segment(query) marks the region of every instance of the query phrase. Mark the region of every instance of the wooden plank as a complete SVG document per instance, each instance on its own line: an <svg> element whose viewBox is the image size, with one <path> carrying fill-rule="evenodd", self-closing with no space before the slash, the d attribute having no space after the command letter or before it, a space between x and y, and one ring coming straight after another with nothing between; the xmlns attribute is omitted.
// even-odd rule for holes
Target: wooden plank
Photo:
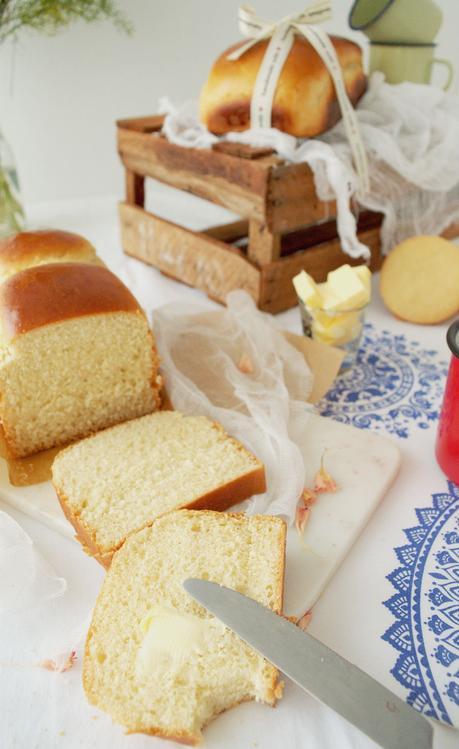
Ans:
<svg viewBox="0 0 459 749"><path fill-rule="evenodd" d="M233 222L221 225L214 226L204 230L201 233L218 240L222 242L233 242L248 236L248 230L249 224L247 220L241 220L239 221Z"/></svg>
<svg viewBox="0 0 459 749"><path fill-rule="evenodd" d="M138 207L122 203L119 208L123 249L127 254L156 267L164 273L187 284L205 291L211 298L223 303L228 292L240 288L245 290L258 302L260 273L244 256L239 250L200 233L191 231L156 216Z"/></svg>
<svg viewBox="0 0 459 749"><path fill-rule="evenodd" d="M275 167L271 168L267 197L266 222L270 230L275 233L285 233L316 222L329 220L336 216L336 202L321 202L316 195L313 175L309 165L302 163Z"/></svg>
<svg viewBox="0 0 459 749"><path fill-rule="evenodd" d="M149 133L161 130L166 115L153 115L137 118L121 119L116 122L117 127L136 131L140 132Z"/></svg>
<svg viewBox="0 0 459 749"><path fill-rule="evenodd" d="M230 155L235 157L247 159L256 159L270 155L274 153L274 149L270 148L255 147L240 143L236 143L225 141L219 141L212 146L212 150Z"/></svg>
<svg viewBox="0 0 459 749"><path fill-rule="evenodd" d="M214 152L210 149L189 149L178 146L161 137L118 127L118 150L125 167L140 175L152 177L172 186L189 192L224 206L242 217L263 219L266 211L266 197L268 180L270 173L270 165L257 160L238 159L223 153Z"/></svg>
<svg viewBox="0 0 459 749"><path fill-rule="evenodd" d="M130 170L126 170L125 176L126 192L126 202L129 204L144 207L145 201L145 178L135 173Z"/></svg>
<svg viewBox="0 0 459 749"><path fill-rule="evenodd" d="M249 220L249 227L248 257L260 266L269 264L280 257L281 245L281 234L273 234L265 224L254 220Z"/></svg>
<svg viewBox="0 0 459 749"><path fill-rule="evenodd" d="M261 269L260 309L274 313L280 312L296 305L297 300L292 281L293 277L303 269L313 276L316 282L326 281L327 273L345 263L356 265L363 263L362 258L354 259L343 253L339 239L334 239L283 258ZM380 228L374 227L359 234L359 239L368 246L371 252L371 260L370 267L372 271L378 270L381 263L380 238Z"/></svg>

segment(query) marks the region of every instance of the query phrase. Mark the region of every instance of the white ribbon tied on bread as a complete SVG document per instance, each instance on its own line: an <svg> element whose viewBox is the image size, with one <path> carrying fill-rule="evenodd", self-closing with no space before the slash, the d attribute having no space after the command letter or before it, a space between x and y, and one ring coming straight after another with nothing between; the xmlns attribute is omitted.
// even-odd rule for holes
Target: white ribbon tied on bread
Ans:
<svg viewBox="0 0 459 749"><path fill-rule="evenodd" d="M251 101L251 128L270 128L273 99L282 68L288 56L294 41L295 33L300 33L307 39L321 58L328 70L333 80L344 123L345 131L351 147L354 162L360 185L359 192L363 195L369 191L368 163L355 112L347 94L340 64L335 50L327 34L316 26L332 18L331 4L329 0L321 0L306 7L301 13L287 16L276 22L265 20L259 17L251 5L241 5L238 12L239 28L243 35L249 37L246 43L228 55L228 60L236 60L261 40L270 38L255 84Z"/></svg>

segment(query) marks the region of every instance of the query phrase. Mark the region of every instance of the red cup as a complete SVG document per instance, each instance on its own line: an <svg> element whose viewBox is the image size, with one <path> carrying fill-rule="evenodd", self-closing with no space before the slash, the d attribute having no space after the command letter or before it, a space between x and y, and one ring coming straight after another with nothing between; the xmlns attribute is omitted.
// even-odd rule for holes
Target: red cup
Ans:
<svg viewBox="0 0 459 749"><path fill-rule="evenodd" d="M459 485L459 320L456 320L449 328L447 334L447 342L452 353L439 424L436 446L436 455L439 466L450 480Z"/></svg>

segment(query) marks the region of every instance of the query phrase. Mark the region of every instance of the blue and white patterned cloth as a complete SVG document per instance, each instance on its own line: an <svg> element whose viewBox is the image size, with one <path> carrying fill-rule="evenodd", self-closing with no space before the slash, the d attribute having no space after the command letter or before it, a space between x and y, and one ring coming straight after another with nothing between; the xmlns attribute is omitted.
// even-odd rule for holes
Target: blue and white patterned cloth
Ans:
<svg viewBox="0 0 459 749"><path fill-rule="evenodd" d="M366 323L356 364L337 379L332 389L318 406L321 414L356 427L386 432L404 439L417 429L427 429L436 424L447 372L447 362L441 359L436 351L422 348L418 342L409 340L404 334L395 335L387 330L378 330L374 325Z"/></svg>
<svg viewBox="0 0 459 749"><path fill-rule="evenodd" d="M459 727L459 488L450 482L446 490L425 498L429 505L416 510L417 524L403 531L409 543L393 550L399 564L386 576L396 591L384 604L394 617L394 622L382 635L382 639L396 649L391 673L404 690L407 702L430 717ZM397 334L366 323L356 364L336 380L333 388L318 406L322 414L353 426L387 433L404 443L410 437L410 445L420 432L436 428L449 364L434 350L428 349L403 334ZM433 438L429 443L428 464L433 461Z"/></svg>
<svg viewBox="0 0 459 749"><path fill-rule="evenodd" d="M387 577L397 592L384 604L396 619L382 637L399 652L392 674L407 691L407 701L428 716L459 726L459 488L449 481L447 491L433 495L431 505L416 510L418 524L404 531L409 543L395 549L399 564Z"/></svg>

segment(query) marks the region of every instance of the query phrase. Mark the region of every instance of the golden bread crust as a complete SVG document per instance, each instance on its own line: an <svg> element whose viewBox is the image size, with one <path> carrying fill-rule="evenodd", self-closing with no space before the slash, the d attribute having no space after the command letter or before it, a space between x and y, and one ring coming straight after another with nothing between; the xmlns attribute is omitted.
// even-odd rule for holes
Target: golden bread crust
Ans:
<svg viewBox="0 0 459 749"><path fill-rule="evenodd" d="M48 229L30 232L21 232L15 235L0 240L0 275L16 272L27 267L48 261L53 262L59 261L100 263L93 245L82 236L66 231Z"/></svg>
<svg viewBox="0 0 459 749"><path fill-rule="evenodd" d="M279 77L273 102L272 117L272 126L297 137L314 137L332 127L339 120L341 115L332 79L319 55L304 37L296 35L294 43ZM212 133L221 134L231 131L241 131L250 127L250 103L255 81L269 41L265 40L257 43L236 61L228 60L226 55L242 46L244 40L226 50L215 62L200 96L200 116L202 121ZM363 70L362 51L358 45L348 40L337 37L330 37L342 68L346 87L351 102L354 106L366 90L366 77Z"/></svg>
<svg viewBox="0 0 459 749"><path fill-rule="evenodd" d="M0 286L0 318L5 339L11 340L20 335L40 327L74 318L98 314L116 312L131 312L145 316L135 298L123 283L105 267L78 263L54 263L28 268L12 276Z"/></svg>

